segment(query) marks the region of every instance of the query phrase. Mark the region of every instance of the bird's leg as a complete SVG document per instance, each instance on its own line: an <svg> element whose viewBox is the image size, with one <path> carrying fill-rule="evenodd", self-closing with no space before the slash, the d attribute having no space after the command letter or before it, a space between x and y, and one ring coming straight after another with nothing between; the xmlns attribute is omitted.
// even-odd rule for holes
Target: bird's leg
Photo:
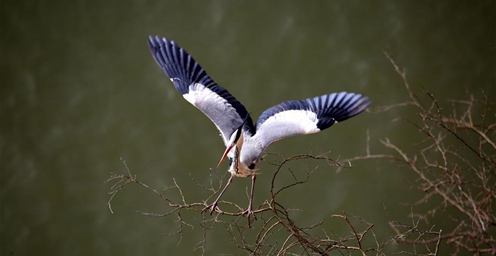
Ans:
<svg viewBox="0 0 496 256"><path fill-rule="evenodd" d="M252 176L251 192L249 200L249 204L247 210L246 209L243 213L242 211L242 215L247 215L248 221L248 226L250 226L250 215L253 215L256 220L256 216L254 214L252 207L254 195L254 188L256 179L256 175L254 173Z"/></svg>
<svg viewBox="0 0 496 256"><path fill-rule="evenodd" d="M217 209L218 209L217 205L221 197L227 189L231 183L233 179L234 175L231 175L226 185L220 193L215 201L210 205L204 208L201 212L202 213L208 210L210 210L211 214Z"/></svg>

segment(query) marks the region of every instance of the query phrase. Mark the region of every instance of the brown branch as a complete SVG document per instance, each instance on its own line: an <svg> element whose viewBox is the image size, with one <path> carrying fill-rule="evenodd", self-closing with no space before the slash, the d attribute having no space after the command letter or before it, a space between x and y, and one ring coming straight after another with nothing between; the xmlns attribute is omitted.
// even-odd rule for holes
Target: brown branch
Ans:
<svg viewBox="0 0 496 256"><path fill-rule="evenodd" d="M185 232L197 231L196 226L202 229L202 239L192 248L206 254L209 234L218 231L218 225L224 227L231 237L232 243L250 255L327 255L336 251L342 254L383 255L387 246L402 244L411 247L411 251L399 251L416 255L463 254L472 253L478 255L486 253L496 255L496 218L494 212L496 208L496 144L494 140L496 125L491 115L494 111L495 102L489 101L487 95L482 101L471 95L469 99L446 100L435 97L422 87L422 94L417 94L408 81L405 69L401 68L389 54L384 53L402 80L408 96L407 101L368 110L376 115L400 107L414 109L417 113L413 120L399 116L394 120L418 130L422 138L417 141L411 141L411 147L398 144L387 138L379 140L382 150L371 152L371 136L368 130L364 154L336 160L326 154L316 155L306 154L287 157L277 153L267 153L262 159L274 169L271 177L270 196L253 211L257 219L251 229L242 214L242 208L234 202L221 200L219 208L234 209L229 211L217 210L211 215L205 213L199 220L183 213L184 210L200 212L222 187L225 174L211 173L209 186L205 186L190 177L194 185L209 192L207 198L199 202L194 202L184 194L178 182L172 178L173 185L160 192L137 179L132 173L124 160L125 174L111 174L107 182L113 181L107 204L112 213L112 202L118 193L130 184L136 184L157 196L171 208L162 213L135 211L141 215L156 218L171 218L178 223L178 229L167 236L177 235L179 245ZM297 170L292 170L286 166L293 161L321 161L338 172L353 167L355 161L371 161L377 164L379 171L383 161L397 163L396 167L408 170L416 175L415 188L424 193L420 198L411 203L411 225L402 224L399 220L388 222L395 235L386 241L380 241L372 229L376 226L356 216L350 216L345 213L332 214L330 220L318 221L308 226L302 226L291 212L304 210L281 204L279 199L284 192L309 183L317 168L299 174ZM330 237L324 226L329 221L343 221L346 225L346 233ZM436 215L441 211L446 222L451 221L452 225L435 232ZM280 185L280 176L283 171L289 171L293 179ZM168 193L176 193L179 199L173 201ZM484 109L481 115L474 114L477 109ZM421 212L414 212L414 209L428 208ZM374 247L366 246L374 243ZM387 213L388 218L394 218Z"/></svg>

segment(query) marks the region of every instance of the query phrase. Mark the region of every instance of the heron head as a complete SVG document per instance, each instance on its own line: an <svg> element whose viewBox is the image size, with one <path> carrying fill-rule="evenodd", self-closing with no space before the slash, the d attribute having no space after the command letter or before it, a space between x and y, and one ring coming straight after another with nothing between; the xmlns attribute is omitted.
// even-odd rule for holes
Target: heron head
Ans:
<svg viewBox="0 0 496 256"><path fill-rule="evenodd" d="M252 141L249 136L241 132L238 138L231 143L229 145L226 149L219 164L221 163L223 159L227 157L229 161L229 171L230 173L239 177L244 177L251 176L255 170L256 166L258 163L260 154L252 147ZM238 135L233 134L232 137Z"/></svg>
<svg viewBox="0 0 496 256"><path fill-rule="evenodd" d="M230 152L234 152L232 156L228 156L229 158L230 164L229 169L228 171L232 174L239 177L247 177L253 175L253 174L256 170L257 160L244 159L243 153L242 153L244 148L240 148L236 147Z"/></svg>
<svg viewBox="0 0 496 256"><path fill-rule="evenodd" d="M226 157L229 159L229 172L234 175L241 177L246 177L252 175L255 170L256 165L258 164L260 152L257 152L256 147L253 147L254 142L253 138L250 133L245 134L243 127L247 119L233 132L230 138L225 151L218 164L218 167Z"/></svg>
<svg viewBox="0 0 496 256"><path fill-rule="evenodd" d="M252 138L248 136L244 138L243 142L239 143L233 148L228 156L230 164L229 172L239 177L245 177L253 175L259 162L259 157L261 153L256 144Z"/></svg>

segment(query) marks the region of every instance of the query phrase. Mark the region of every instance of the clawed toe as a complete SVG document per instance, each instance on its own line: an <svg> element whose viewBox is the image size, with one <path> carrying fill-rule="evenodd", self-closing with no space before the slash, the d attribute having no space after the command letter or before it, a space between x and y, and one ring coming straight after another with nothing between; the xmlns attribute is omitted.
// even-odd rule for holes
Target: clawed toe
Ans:
<svg viewBox="0 0 496 256"><path fill-rule="evenodd" d="M255 212L253 211L251 207L249 207L249 208L242 212L241 213L242 216L246 216L248 221L248 227L252 228L251 227L251 218L249 217L253 216L253 219L256 220L257 220Z"/></svg>
<svg viewBox="0 0 496 256"><path fill-rule="evenodd" d="M202 209L201 213L203 213L207 211L210 211L210 215L212 215L214 211L220 211L220 210L217 205L218 204L212 204L207 206L203 209Z"/></svg>
<svg viewBox="0 0 496 256"><path fill-rule="evenodd" d="M248 216L253 215L256 220L256 216L254 211L250 208L246 210L242 212L241 211L242 216L245 216L250 217Z"/></svg>

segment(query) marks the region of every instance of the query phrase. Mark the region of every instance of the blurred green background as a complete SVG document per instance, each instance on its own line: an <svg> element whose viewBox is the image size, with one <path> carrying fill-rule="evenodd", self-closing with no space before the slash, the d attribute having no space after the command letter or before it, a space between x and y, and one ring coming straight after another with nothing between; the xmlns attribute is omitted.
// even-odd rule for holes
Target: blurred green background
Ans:
<svg viewBox="0 0 496 256"><path fill-rule="evenodd" d="M209 193L195 185L190 177L207 186L210 176L222 175L228 167L215 168L224 147L216 129L207 118L184 100L153 61L147 46L148 35L166 36L187 49L218 84L226 88L245 105L255 120L264 109L283 101L345 90L369 95L375 107L408 100L401 80L383 53L387 51L405 68L412 84L421 93L420 85L443 99L464 98L470 93L495 98L495 1L168 1L98 1L88 0L51 1L3 0L0 4L0 126L0 198L1 202L0 255L136 255L201 254L201 250L192 251L203 236L203 231L186 229L180 245L178 236L164 236L177 230L178 224L174 218L161 219L142 216L133 210L161 213L169 210L165 202L138 186L128 187L113 200L113 215L107 206L111 184L103 182L113 173L127 173L121 159L126 161L132 173L145 183L161 191L164 187L173 185L173 178L180 184L189 202L200 202L208 197ZM386 239L393 234L387 223L392 219L408 222L412 203L422 196L416 191L415 176L403 169L376 161L364 162L336 174L337 168L320 163L303 161L290 165L293 171L302 173L319 166L309 183L288 192L282 200L287 207L304 209L294 217L299 222L309 224L342 212L354 213L375 224L375 232L380 239ZM414 128L408 129L390 120L415 114L401 109L379 114L365 113L319 134L286 139L271 146L269 151L287 155L329 152L331 158L346 158L365 154L367 129L371 137L372 152L383 150L377 140L386 137L401 145L409 145L419 134ZM246 254L230 241L230 235L221 226L208 232L205 255ZM261 204L268 196L272 166L262 162L254 203ZM250 179L236 179L224 198L244 206ZM349 235L348 228L339 221L331 222L321 228L328 233ZM187 217L195 224L202 220L198 211Z"/></svg>

